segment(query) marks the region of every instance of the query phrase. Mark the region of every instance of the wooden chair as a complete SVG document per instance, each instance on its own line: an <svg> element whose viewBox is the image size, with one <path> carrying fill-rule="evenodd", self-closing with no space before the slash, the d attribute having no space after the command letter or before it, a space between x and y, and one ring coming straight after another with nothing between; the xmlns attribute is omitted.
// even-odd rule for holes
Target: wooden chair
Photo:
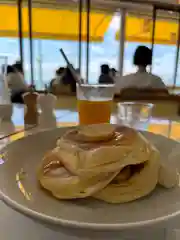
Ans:
<svg viewBox="0 0 180 240"><path fill-rule="evenodd" d="M123 88L117 96L119 95L122 98L120 99L124 98L127 99L125 98L137 99L141 98L141 99L145 98L146 100L147 96L149 99L149 97L154 99L157 98L164 96L169 96L168 90L166 89L160 89L144 88L139 89L137 88L125 88L124 90Z"/></svg>
<svg viewBox="0 0 180 240"><path fill-rule="evenodd" d="M151 114L155 117L162 117L160 118L166 117L166 118L170 116L176 118L179 114L180 116L180 97L179 95L169 94L167 90L165 89L135 89L131 88L129 89L123 89L120 93L115 95L114 100L117 103L123 102L136 101L152 103L154 104L153 113Z"/></svg>

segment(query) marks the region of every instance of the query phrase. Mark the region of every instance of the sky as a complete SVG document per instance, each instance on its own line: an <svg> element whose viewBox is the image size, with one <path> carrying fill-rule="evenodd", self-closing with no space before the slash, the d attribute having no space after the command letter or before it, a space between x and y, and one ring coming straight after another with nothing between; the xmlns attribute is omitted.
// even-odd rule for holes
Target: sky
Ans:
<svg viewBox="0 0 180 240"><path fill-rule="evenodd" d="M33 40L34 58L34 77L37 88L42 88L45 83L49 83L51 79L55 76L55 70L61 66L65 66L65 63L58 49L63 48L69 59L74 66L78 68L78 42L72 41L36 40ZM115 68L118 69L119 53L120 46L118 41L115 40L116 33L119 28L120 24L119 20L121 16L115 15L104 37L104 41L99 43L90 43L89 83L96 83L100 72L100 65L106 63ZM154 47L153 64L152 72L160 76L166 84L171 85L173 84L173 80L175 64L176 50L176 46L160 45L156 44ZM6 59L9 65L19 59L19 42L17 38L0 38L0 65L5 63ZM138 45L143 45L152 46L149 44L125 42L124 63L124 75L134 72L136 70L132 63L133 55L135 50ZM23 39L24 49L24 59L25 77L27 82L30 83L31 75L30 75L29 52L29 39ZM86 44L82 43L82 69L83 75L85 78L86 68ZM176 85L180 85L180 68L179 66L177 81ZM41 76L41 68L42 70L42 79Z"/></svg>

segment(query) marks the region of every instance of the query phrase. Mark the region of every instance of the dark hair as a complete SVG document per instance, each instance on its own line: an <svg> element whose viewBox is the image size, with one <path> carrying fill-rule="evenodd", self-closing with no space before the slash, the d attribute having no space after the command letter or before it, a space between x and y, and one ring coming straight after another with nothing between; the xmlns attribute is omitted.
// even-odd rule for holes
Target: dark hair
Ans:
<svg viewBox="0 0 180 240"><path fill-rule="evenodd" d="M7 71L6 69L7 73L6 71L7 74L11 73L15 73L15 70L13 66L9 65L7 67Z"/></svg>
<svg viewBox="0 0 180 240"><path fill-rule="evenodd" d="M57 76L58 75L62 74L65 70L65 68L63 67L58 68L56 71Z"/></svg>
<svg viewBox="0 0 180 240"><path fill-rule="evenodd" d="M17 71L23 74L24 73L23 68L23 66L21 62L19 61L18 61L13 65L12 65Z"/></svg>
<svg viewBox="0 0 180 240"><path fill-rule="evenodd" d="M118 71L114 68L111 68L111 71L116 73Z"/></svg>
<svg viewBox="0 0 180 240"><path fill-rule="evenodd" d="M111 68L111 73L113 77L115 77L117 72L118 71L114 68Z"/></svg>
<svg viewBox="0 0 180 240"><path fill-rule="evenodd" d="M101 73L104 74L109 74L110 70L109 65L105 64L101 65Z"/></svg>
<svg viewBox="0 0 180 240"><path fill-rule="evenodd" d="M72 92L76 92L76 82L74 77L71 72L69 68L67 66L65 73L65 74L62 78L62 83L65 85L70 85L71 89Z"/></svg>
<svg viewBox="0 0 180 240"><path fill-rule="evenodd" d="M134 55L134 65L139 66L143 66L145 67L152 64L152 50L145 46L141 46L137 47L137 48Z"/></svg>

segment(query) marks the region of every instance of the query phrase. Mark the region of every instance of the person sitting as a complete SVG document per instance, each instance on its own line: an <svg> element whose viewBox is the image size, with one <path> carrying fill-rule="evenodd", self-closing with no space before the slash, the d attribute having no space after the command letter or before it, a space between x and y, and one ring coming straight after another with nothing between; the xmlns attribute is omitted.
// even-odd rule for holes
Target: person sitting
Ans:
<svg viewBox="0 0 180 240"><path fill-rule="evenodd" d="M22 96L28 89L28 87L24 80L24 78L23 74L17 71L14 67L9 65L8 67L7 65L7 71L6 75L5 80L11 92L11 101L15 103L23 103L23 99Z"/></svg>
<svg viewBox="0 0 180 240"><path fill-rule="evenodd" d="M115 78L117 74L117 70L115 68L111 68L110 71L112 77Z"/></svg>
<svg viewBox="0 0 180 240"><path fill-rule="evenodd" d="M63 85L65 86L69 86L70 92L71 93L76 93L76 81L73 75L68 67L67 67L64 75L61 80Z"/></svg>
<svg viewBox="0 0 180 240"><path fill-rule="evenodd" d="M57 91L57 87L58 89L60 84L61 84L61 79L64 73L65 73L65 68L63 67L61 67L57 69L55 73L55 77L50 81L49 87L49 91L51 92L55 92Z"/></svg>
<svg viewBox="0 0 180 240"><path fill-rule="evenodd" d="M98 81L100 85L101 84L113 84L114 82L113 77L110 76L110 69L108 65L107 64L103 64L102 66L101 64L101 74Z"/></svg>
<svg viewBox="0 0 180 240"><path fill-rule="evenodd" d="M24 76L24 71L23 66L21 61L16 61L16 63L11 66L14 67L17 71L18 72Z"/></svg>
<svg viewBox="0 0 180 240"><path fill-rule="evenodd" d="M56 75L55 79L54 84L59 85L61 82L62 77L65 73L65 68L64 67L60 67L60 68L56 70Z"/></svg>
<svg viewBox="0 0 180 240"><path fill-rule="evenodd" d="M121 77L118 77L120 78L116 80L116 88L118 92L123 89L127 88L146 89L167 89L166 86L160 77L155 75L148 72L147 71L147 66L153 65L152 64L152 50L145 46L138 46L136 50L134 56L134 60L133 62L136 67L137 65L137 71L138 72Z"/></svg>
<svg viewBox="0 0 180 240"><path fill-rule="evenodd" d="M68 67L64 69L63 74L62 71L60 76L59 74L59 77L52 80L50 84L50 91L56 95L64 94L68 94L75 93L76 91L76 82L71 72ZM57 71L56 70L56 74L58 74L61 72Z"/></svg>

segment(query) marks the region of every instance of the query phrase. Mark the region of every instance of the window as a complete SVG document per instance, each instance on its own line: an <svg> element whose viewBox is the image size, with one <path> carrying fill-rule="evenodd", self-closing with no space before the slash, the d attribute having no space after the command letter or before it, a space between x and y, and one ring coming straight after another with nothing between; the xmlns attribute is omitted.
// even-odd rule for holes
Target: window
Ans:
<svg viewBox="0 0 180 240"><path fill-rule="evenodd" d="M35 39L33 40L34 56L34 70L35 82L38 90L39 89L43 88L44 84L50 82L53 77L55 77L55 71L60 67L66 67L66 64L58 49L62 48L75 68L78 68L78 45L78 34L75 39L69 40L53 40ZM102 22L100 20L96 27L99 27L99 23L104 24L108 25L106 33L102 42L94 41L90 41L89 50L90 61L89 62L89 83L97 83L100 72L100 65L105 63L109 64L109 66L117 69L119 56L119 42L115 38L116 32L119 27L120 16L117 13L113 18L109 15L105 16ZM83 78L86 78L86 43L84 40L82 43L82 74ZM29 57L28 49L25 57L26 65L26 75L28 79L30 73L30 69L27 61ZM99 20L101 16L92 16L92 28L98 19ZM92 34L97 34L102 34L102 31L99 33L97 28L91 29ZM83 31L82 35L85 36L85 31L83 26ZM109 25L108 19L112 19ZM79 14L76 14L77 19ZM92 35L93 39L94 35Z"/></svg>
<svg viewBox="0 0 180 240"><path fill-rule="evenodd" d="M2 72L2 69L3 65L12 64L17 60L19 60L19 42L17 36L18 22L17 7L12 5L13 6L9 5L2 4L1 6L0 4L0 13L3 20L0 24L0 72ZM9 16L11 16L13 21L9 21Z"/></svg>
<svg viewBox="0 0 180 240"><path fill-rule="evenodd" d="M133 58L136 48L140 45L146 46L150 48L151 48L151 17L143 17L145 16L140 17L135 15L129 14L127 14L126 19L126 38L124 54L124 64L123 75L125 75L136 72L136 68L133 63Z"/></svg>
<svg viewBox="0 0 180 240"><path fill-rule="evenodd" d="M167 18L167 12L158 10L157 13L155 32L155 40L153 52L152 67L152 73L157 75L161 77L165 84L172 86L174 81L175 62L176 54L177 31L178 27L177 21L172 21L172 18ZM135 50L139 45L143 45L151 48L152 44L152 34L153 24L152 17L145 16L141 17L129 14L126 18L126 39L124 57L124 75L135 72L137 70L133 64L133 57Z"/></svg>
<svg viewBox="0 0 180 240"><path fill-rule="evenodd" d="M94 84L92 83L97 83L100 73L100 66L103 64L108 64L110 68L113 68L118 69L119 54L119 50L120 46L119 47L120 42L116 40L116 33L119 28L120 24L120 14L115 14L113 17L111 22L106 32L105 31L104 39L102 42L96 43L90 43L90 52L89 73L89 83ZM83 66L83 76L85 77L86 68L85 64ZM85 59L84 57L83 62L85 63ZM85 45L84 48L85 50Z"/></svg>
<svg viewBox="0 0 180 240"><path fill-rule="evenodd" d="M161 18L166 15L166 11L158 10L157 12L157 16L155 36L155 42L153 54L153 58L152 73L153 73L161 77L165 84L169 86L172 86L174 82L175 63L177 47L176 46L178 34L178 24L177 20L173 20L169 18L167 19ZM156 38L160 40L161 44L156 43Z"/></svg>
<svg viewBox="0 0 180 240"><path fill-rule="evenodd" d="M139 42L127 42L125 43L124 60L124 64L123 75L128 75L126 74L134 73L136 72L136 68L133 63L133 57L136 49L139 45L148 46L146 47L151 47L151 45L149 44L147 44Z"/></svg>

